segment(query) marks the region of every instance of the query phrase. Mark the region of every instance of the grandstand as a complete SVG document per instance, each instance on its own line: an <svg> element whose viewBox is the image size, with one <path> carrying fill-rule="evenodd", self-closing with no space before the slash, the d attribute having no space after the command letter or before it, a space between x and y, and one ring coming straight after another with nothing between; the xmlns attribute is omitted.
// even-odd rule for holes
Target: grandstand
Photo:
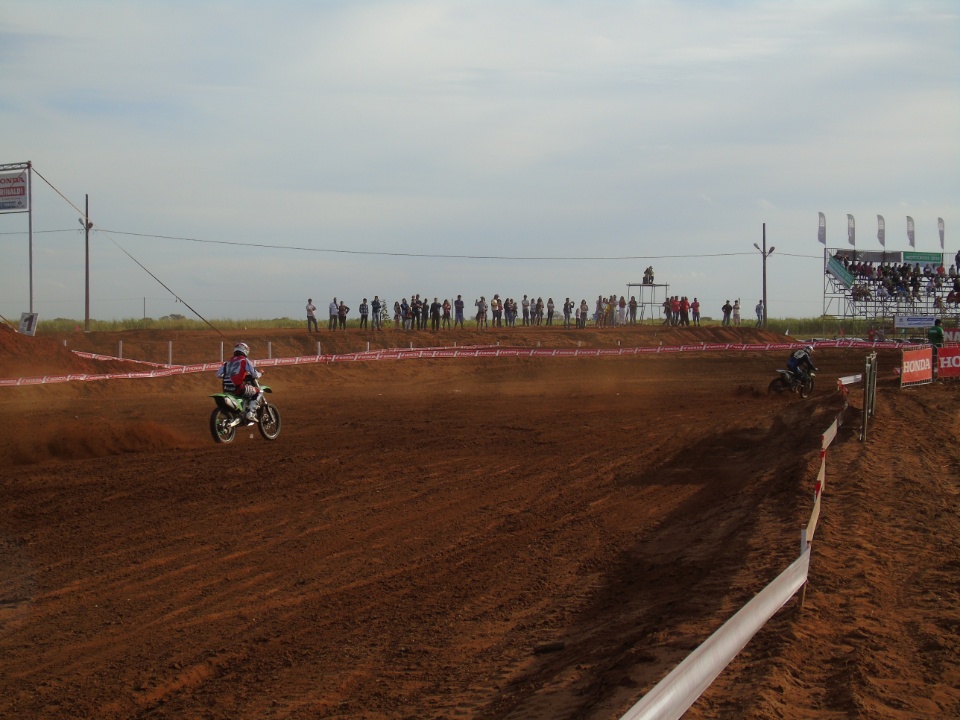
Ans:
<svg viewBox="0 0 960 720"><path fill-rule="evenodd" d="M824 263L823 316L841 319L860 319L874 322L879 326L892 327L896 316L936 316L944 319L944 324L956 326L960 320L960 271L954 264L945 264L945 253L906 251L864 251L853 249L824 248Z"/></svg>

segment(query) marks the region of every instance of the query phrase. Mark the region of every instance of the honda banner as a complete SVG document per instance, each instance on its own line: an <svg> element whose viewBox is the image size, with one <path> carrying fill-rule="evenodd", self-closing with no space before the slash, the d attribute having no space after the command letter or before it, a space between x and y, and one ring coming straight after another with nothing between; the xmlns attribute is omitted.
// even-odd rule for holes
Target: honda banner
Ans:
<svg viewBox="0 0 960 720"><path fill-rule="evenodd" d="M21 171L10 173L0 173L0 213L19 212L29 211L29 171L25 169Z"/></svg>
<svg viewBox="0 0 960 720"><path fill-rule="evenodd" d="M960 377L960 347L951 347L949 348L938 348L938 375L942 378L953 378Z"/></svg>
<svg viewBox="0 0 960 720"><path fill-rule="evenodd" d="M928 346L922 349L912 350L904 350L902 354L901 379L901 386L923 384L933 382L932 361L932 348Z"/></svg>

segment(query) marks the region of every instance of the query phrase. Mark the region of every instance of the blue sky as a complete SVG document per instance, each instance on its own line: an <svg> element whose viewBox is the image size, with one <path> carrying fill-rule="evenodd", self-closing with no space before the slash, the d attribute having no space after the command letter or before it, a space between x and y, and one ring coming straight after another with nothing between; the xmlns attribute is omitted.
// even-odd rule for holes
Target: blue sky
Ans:
<svg viewBox="0 0 960 720"><path fill-rule="evenodd" d="M822 312L822 247L817 241L817 212L826 214L828 246L846 247L846 214L856 216L858 247L878 250L876 215L886 217L888 250L907 250L906 215L916 220L916 250L939 251L937 217L944 218L949 257L960 249L960 5L954 2L575 2L228 2L6 0L0 10L0 163L28 161L78 209L89 193L91 212L91 315L105 319L191 313L123 252L129 253L206 318L300 317L307 296L322 307L335 295L356 309L362 297L456 296L586 298L625 292L649 264L671 293L699 297L709 316L727 299L741 298L749 314L761 293L760 233L777 249L768 261L770 315L807 318ZM43 318L84 317L83 238L75 208L34 175L34 308ZM27 215L3 213L0 217L0 315L16 320L29 304Z"/></svg>

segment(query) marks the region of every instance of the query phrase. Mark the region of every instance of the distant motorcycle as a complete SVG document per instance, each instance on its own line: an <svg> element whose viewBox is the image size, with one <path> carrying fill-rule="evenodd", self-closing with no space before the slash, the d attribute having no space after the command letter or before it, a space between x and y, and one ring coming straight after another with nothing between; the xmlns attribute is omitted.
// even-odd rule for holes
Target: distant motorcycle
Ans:
<svg viewBox="0 0 960 720"><path fill-rule="evenodd" d="M217 405L210 417L210 431L216 443L230 443L235 439L237 427L247 425L243 417L247 399L223 392L212 395ZM275 440L280 433L281 421L279 412L275 406L267 401L266 394L272 393L271 387L258 385L262 395L256 413L256 423L263 438L267 440Z"/></svg>
<svg viewBox="0 0 960 720"><path fill-rule="evenodd" d="M798 379L791 371L782 369L777 370L778 376L771 381L768 387L768 393L779 393L790 392L797 393L803 398L808 398L813 394L815 372L804 373L802 379Z"/></svg>

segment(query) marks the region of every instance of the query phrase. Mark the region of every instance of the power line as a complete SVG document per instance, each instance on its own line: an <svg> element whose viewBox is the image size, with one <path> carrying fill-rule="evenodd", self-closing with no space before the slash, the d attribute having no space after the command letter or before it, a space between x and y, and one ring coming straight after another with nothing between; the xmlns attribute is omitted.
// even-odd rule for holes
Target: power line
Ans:
<svg viewBox="0 0 960 720"><path fill-rule="evenodd" d="M493 255L439 254L378 251L350 250L334 248L315 248L299 246L232 241L162 235L114 230L104 231L128 236L191 242L257 248L355 255L447 259L501 260L520 261L611 261L677 259L688 259L753 255L753 252L707 253L667 255L615 256L519 256ZM780 253L778 255L821 259L822 255L793 255L789 253Z"/></svg>

